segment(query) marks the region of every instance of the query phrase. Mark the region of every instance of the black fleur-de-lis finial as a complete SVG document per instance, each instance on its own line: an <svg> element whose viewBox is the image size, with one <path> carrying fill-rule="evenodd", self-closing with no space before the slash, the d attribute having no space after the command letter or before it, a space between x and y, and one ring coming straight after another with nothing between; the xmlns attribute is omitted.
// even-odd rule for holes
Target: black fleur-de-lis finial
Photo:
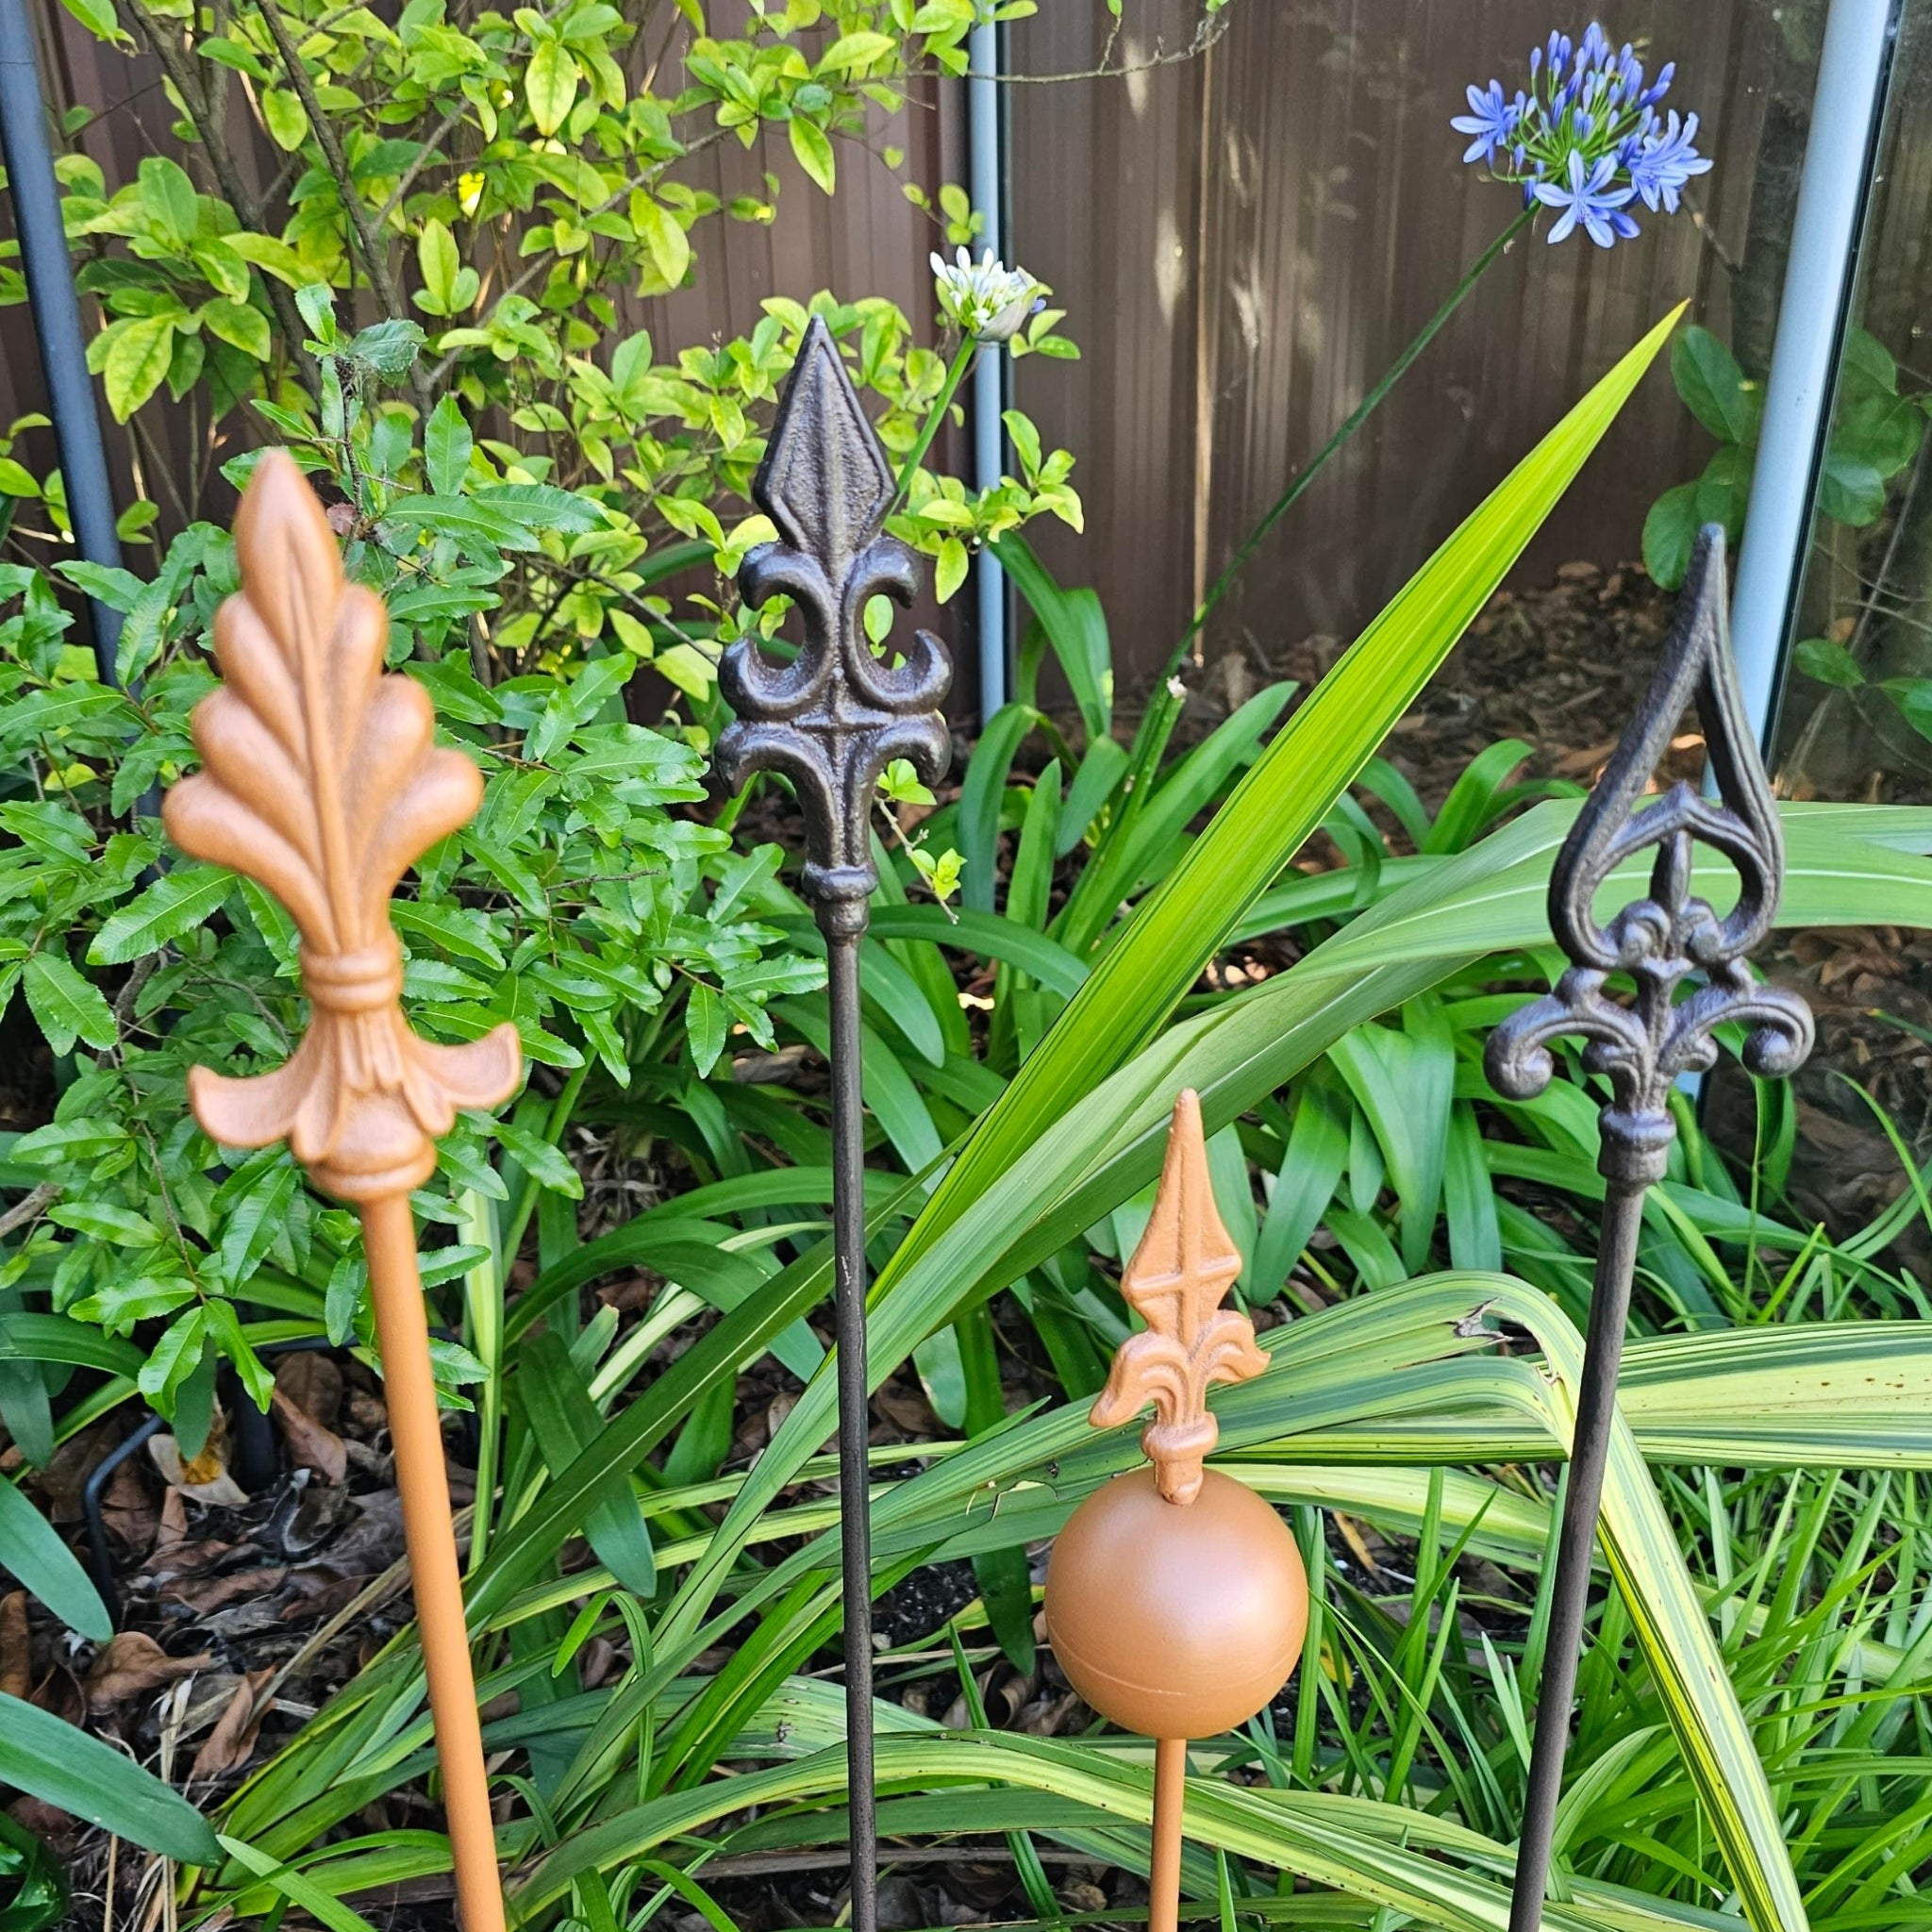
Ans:
<svg viewBox="0 0 1932 1932"><path fill-rule="evenodd" d="M1668 1099L1677 1077L1715 1062L1714 1028L1732 1021L1749 1027L1741 1057L1753 1073L1782 1076L1802 1063L1813 1041L1809 1010L1792 992L1754 983L1743 958L1770 928L1780 896L1784 849L1774 804L1739 692L1727 638L1724 531L1711 525L1699 533L1677 618L1654 683L1557 856L1547 897L1552 932L1572 963L1552 993L1528 1003L1496 1028L1486 1046L1485 1072L1499 1093L1523 1101L1542 1091L1554 1074L1550 1041L1581 1035L1586 1070L1608 1076L1612 1100L1600 1110L1600 1167L1607 1183L1545 1641L1545 1652L1509 1922L1510 1932L1540 1932L1550 1866L1605 1472L1615 1421L1615 1393L1648 1185L1664 1176L1674 1128ZM1639 804L1690 701L1695 701L1720 800L1678 782L1647 806ZM1737 904L1724 916L1691 889L1693 849L1701 841L1730 858L1740 883ZM1621 863L1654 850L1649 891L1599 924L1593 902ZM1607 978L1619 972L1634 978L1635 999L1626 1006L1607 992Z"/></svg>
<svg viewBox="0 0 1932 1932"><path fill-rule="evenodd" d="M748 554L738 575L741 594L755 608L781 591L799 604L806 637L794 661L776 665L748 638L730 646L720 666L720 686L738 717L718 741L719 767L734 789L759 768L780 772L793 782L806 820L808 853L803 886L826 931L861 929L875 879L867 821L877 776L892 759L908 758L928 783L944 772L951 746L938 706L950 683L950 664L938 640L920 630L896 665L876 655L862 625L867 600L880 592L909 605L918 584L914 553L880 529L895 491L892 474L866 419L824 320L814 316L806 331L752 492L782 535Z"/></svg>
<svg viewBox="0 0 1932 1932"><path fill-rule="evenodd" d="M1715 1062L1714 1028L1728 1021L1750 1026L1741 1057L1757 1074L1782 1075L1796 1070L1812 1044L1811 1015L1795 994L1754 983L1742 960L1770 928L1778 903L1783 861L1781 828L1757 748L1743 715L1728 642L1724 534L1714 524L1699 534L1675 625L1646 698L1575 822L1552 871L1548 903L1552 932L1573 963L1552 994L1527 1005L1497 1027L1487 1043L1486 1065L1491 1085L1511 1099L1530 1099L1547 1085L1554 1069L1547 1042L1569 1034L1586 1038L1585 1067L1610 1078L1614 1099L1602 1114L1602 1170L1608 1178L1644 1185L1662 1177L1674 1131L1666 1102L1676 1078ZM1680 782L1641 810L1636 807L1692 698L1702 724L1721 803ZM1693 845L1700 841L1724 854L1738 871L1740 896L1724 916L1690 890ZM1650 892L1598 924L1592 908L1601 887L1626 858L1655 849ZM1634 975L1637 997L1626 1007L1605 992L1607 977L1619 970ZM1693 974L1703 981L1680 1000L1677 989Z"/></svg>
<svg viewBox="0 0 1932 1932"><path fill-rule="evenodd" d="M873 1672L868 1498L869 1385L866 1348L866 1235L859 950L877 882L867 824L877 778L891 760L907 758L928 783L947 766L950 739L938 707L950 682L950 665L939 641L922 630L893 661L874 652L863 626L867 600L881 592L908 605L918 586L913 552L881 531L896 492L892 473L860 407L826 323L815 316L807 326L752 492L781 536L749 553L738 575L741 594L754 608L781 591L799 606L805 640L791 663L774 662L751 637L731 645L720 664L720 686L737 716L718 741L718 766L735 790L759 769L789 777L804 813L808 852L801 883L826 941L830 1051L843 1633L852 1932L877 1932L876 1827L873 1766Z"/></svg>

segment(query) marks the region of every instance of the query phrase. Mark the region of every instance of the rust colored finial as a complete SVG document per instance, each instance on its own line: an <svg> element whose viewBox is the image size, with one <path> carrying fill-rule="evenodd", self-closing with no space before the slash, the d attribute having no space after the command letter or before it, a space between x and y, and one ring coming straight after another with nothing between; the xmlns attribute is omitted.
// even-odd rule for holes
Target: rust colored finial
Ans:
<svg viewBox="0 0 1932 1932"><path fill-rule="evenodd" d="M388 613L373 591L345 582L336 540L314 495L287 454L264 455L246 490L234 529L243 588L215 616L215 651L225 683L196 706L192 731L207 770L176 786L164 802L166 830L183 850L255 878L286 905L302 933L301 975L314 1016L296 1054L279 1070L240 1079L195 1068L189 1093L197 1121L222 1145L255 1148L286 1138L319 1187L355 1202L405 1193L426 1177L457 1108L491 1107L514 1091L522 1066L517 1032L508 1023L476 1041L450 1047L421 1041L403 1020L401 951L388 917L389 896L405 870L433 843L471 819L481 801L481 774L461 752L433 747L434 713L427 693L408 676L383 675Z"/></svg>
<svg viewBox="0 0 1932 1932"><path fill-rule="evenodd" d="M312 1021L296 1052L280 1069L242 1079L193 1068L188 1097L200 1125L223 1145L255 1148L285 1138L317 1186L357 1204L362 1227L463 1932L503 1932L505 1918L409 1194L434 1169L437 1141L459 1108L491 1108L514 1092L522 1071L519 1037L510 1024L458 1047L419 1040L401 1012L402 959L388 908L401 874L429 846L468 821L482 801L482 776L468 757L434 746L434 708L419 684L383 671L389 615L373 591L348 584L324 510L289 456L262 457L244 493L234 531L242 588L216 612L214 648L225 682L197 705L192 724L206 769L175 787L163 806L166 829L183 850L257 879L287 907L301 932L300 966Z"/></svg>
<svg viewBox="0 0 1932 1932"><path fill-rule="evenodd" d="M1205 1401L1211 1383L1246 1380L1263 1372L1268 1361L1247 1316L1220 1306L1241 1269L1241 1258L1212 1197L1198 1095L1183 1089L1175 1103L1163 1169L1147 1228L1123 1276L1122 1293L1148 1325L1121 1344L1089 1420L1097 1427L1116 1427L1152 1401L1158 1413L1141 1437L1162 1496L1173 1504L1191 1504L1203 1486L1203 1462L1218 1439L1219 1425Z"/></svg>

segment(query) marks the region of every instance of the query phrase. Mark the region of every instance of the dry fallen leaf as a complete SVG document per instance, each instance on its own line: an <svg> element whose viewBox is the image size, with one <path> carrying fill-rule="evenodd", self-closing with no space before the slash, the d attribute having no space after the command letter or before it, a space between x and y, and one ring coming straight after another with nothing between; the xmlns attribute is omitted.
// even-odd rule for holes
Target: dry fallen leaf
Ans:
<svg viewBox="0 0 1932 1932"><path fill-rule="evenodd" d="M327 1355L312 1351L302 1351L283 1356L275 1373L275 1387L317 1423L327 1428L336 1428L342 1405L345 1382L340 1366Z"/></svg>
<svg viewBox="0 0 1932 1932"><path fill-rule="evenodd" d="M245 1765L254 1748L261 1724L275 1701L268 1697L257 1707L258 1694L275 1674L273 1666L248 1674L235 1690L225 1709L196 1755L189 1774L190 1785L221 1776Z"/></svg>
<svg viewBox="0 0 1932 1932"><path fill-rule="evenodd" d="M108 1527L131 1553L144 1557L157 1540L160 1519L144 1476L131 1459L115 1470L107 1487L102 1501L102 1516Z"/></svg>
<svg viewBox="0 0 1932 1932"><path fill-rule="evenodd" d="M149 1456L166 1482L183 1491L188 1499L211 1506L237 1508L245 1507L251 1499L218 1460L210 1466L208 1450L192 1463L185 1463L175 1437L159 1432L149 1441Z"/></svg>
<svg viewBox="0 0 1932 1932"><path fill-rule="evenodd" d="M178 1658L166 1655L153 1638L136 1630L118 1633L97 1655L87 1675L88 1708L96 1715L108 1713L119 1704L214 1665L213 1656L206 1654Z"/></svg>
<svg viewBox="0 0 1932 1932"><path fill-rule="evenodd" d="M186 1541L188 1524L185 1499L179 1490L170 1486L164 1493L151 1563L158 1556L182 1546Z"/></svg>
<svg viewBox="0 0 1932 1932"><path fill-rule="evenodd" d="M160 1594L183 1603L199 1614L206 1614L242 1598L272 1592L280 1587L286 1575L285 1566L269 1566L241 1571L197 1582L176 1581L165 1586Z"/></svg>
<svg viewBox="0 0 1932 1932"><path fill-rule="evenodd" d="M343 1484L347 1472L347 1457L342 1440L291 1398L278 1383L273 1393L273 1410L282 1428L291 1460L296 1466L312 1470L332 1485Z"/></svg>
<svg viewBox="0 0 1932 1932"><path fill-rule="evenodd" d="M25 1591L15 1591L0 1598L0 1692L25 1701L31 1683L30 1635Z"/></svg>

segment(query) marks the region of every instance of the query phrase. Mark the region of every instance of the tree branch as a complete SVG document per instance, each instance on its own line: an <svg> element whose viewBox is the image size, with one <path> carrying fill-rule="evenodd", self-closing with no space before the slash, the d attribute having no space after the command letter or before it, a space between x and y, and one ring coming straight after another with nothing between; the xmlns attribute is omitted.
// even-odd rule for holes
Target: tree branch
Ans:
<svg viewBox="0 0 1932 1932"><path fill-rule="evenodd" d="M357 192L336 130L321 107L312 81L274 0L263 0L259 11L278 49L291 87L303 108L335 181L374 293L391 321L411 321L388 266L386 247L371 225L368 212ZM417 363L411 363L410 384L425 418L434 400L434 381Z"/></svg>

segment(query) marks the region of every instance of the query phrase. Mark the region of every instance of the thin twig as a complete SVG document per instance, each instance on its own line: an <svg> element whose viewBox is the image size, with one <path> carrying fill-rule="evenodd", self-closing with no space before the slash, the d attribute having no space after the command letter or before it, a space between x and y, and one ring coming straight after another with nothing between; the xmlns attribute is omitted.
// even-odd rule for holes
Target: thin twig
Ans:
<svg viewBox="0 0 1932 1932"><path fill-rule="evenodd" d="M335 181L372 289L390 320L403 322L410 321L388 265L386 247L370 224L369 214L356 188L337 131L321 106L312 80L274 0L264 0L259 11L280 54L292 89L301 103ZM435 384L416 361L411 363L410 384L425 415L433 403Z"/></svg>

